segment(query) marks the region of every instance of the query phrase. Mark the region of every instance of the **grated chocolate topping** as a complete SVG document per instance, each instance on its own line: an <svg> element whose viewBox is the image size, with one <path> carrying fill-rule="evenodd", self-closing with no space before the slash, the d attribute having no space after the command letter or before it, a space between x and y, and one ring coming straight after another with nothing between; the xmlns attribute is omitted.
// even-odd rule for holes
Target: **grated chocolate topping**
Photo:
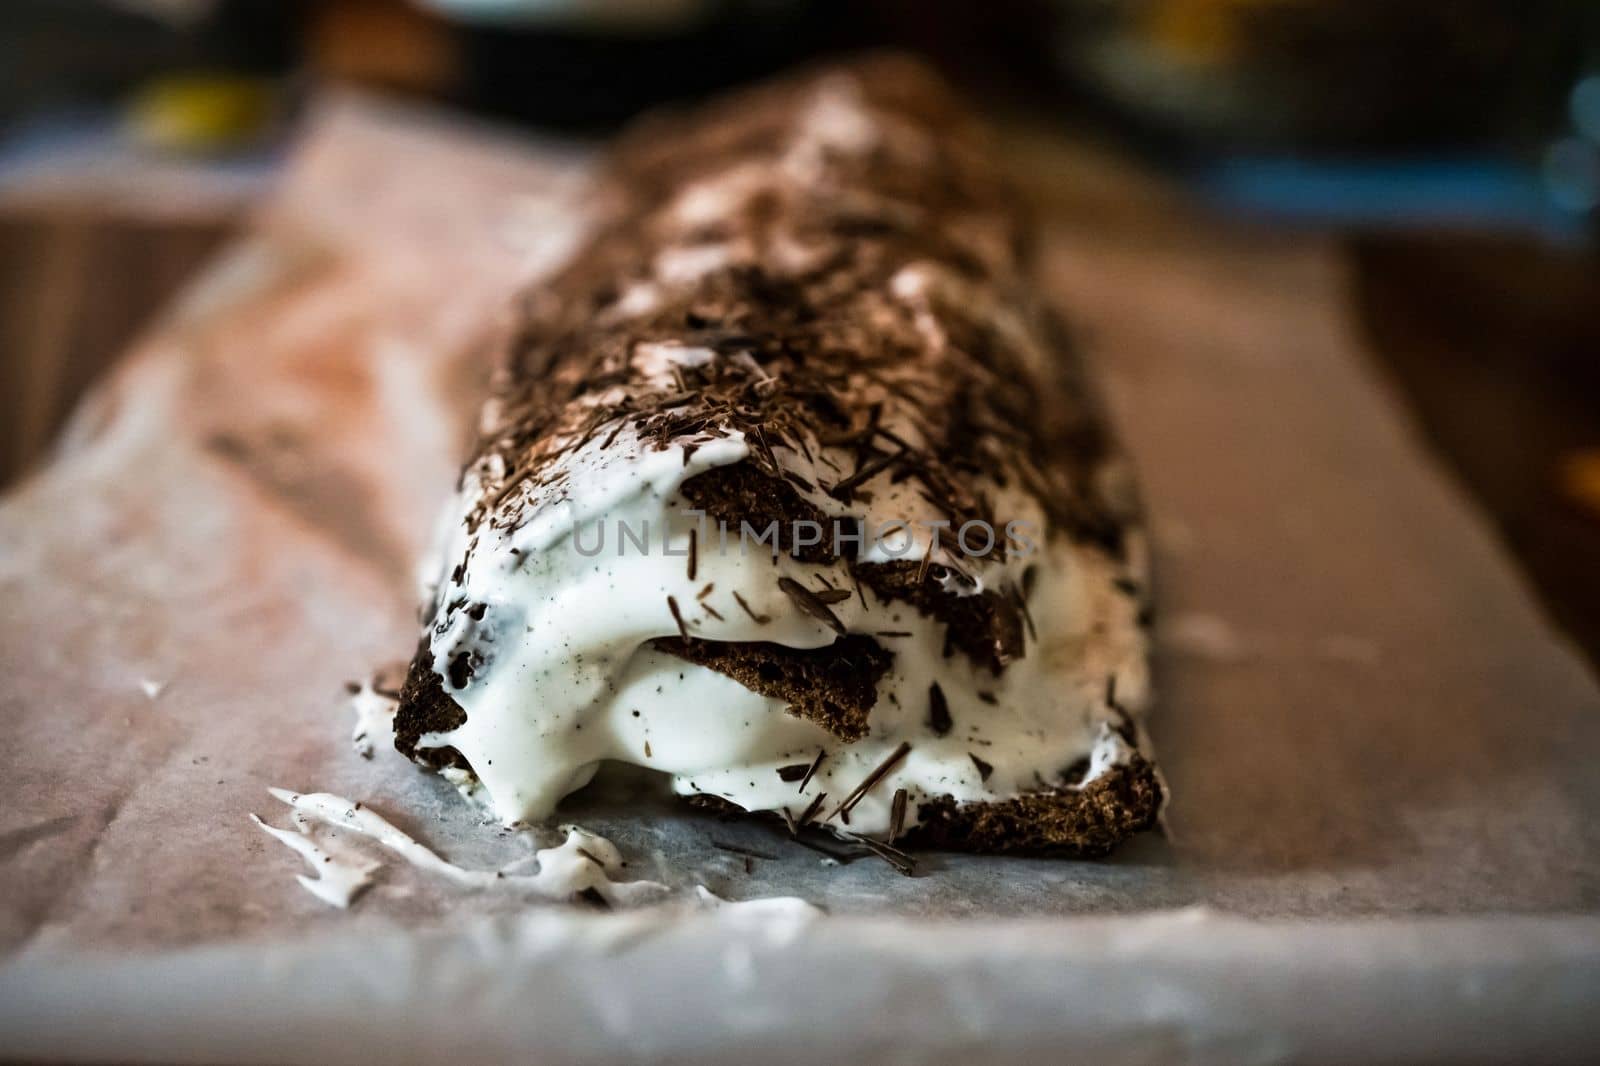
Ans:
<svg viewBox="0 0 1600 1066"><path fill-rule="evenodd" d="M692 478L683 489L688 502L731 524L821 519L805 495L820 492L865 515L873 479L907 480L951 527L938 533L942 564L929 555L910 581L902 566L860 565L853 583L937 616L952 627L952 647L997 672L1022 652L1023 602L1014 589L987 589L958 603L934 581L960 565L952 531L973 520L1003 526L991 503L996 488L1018 485L1037 499L1055 535L1077 537L1118 553L1124 522L1097 485L1110 444L1061 325L1029 293L1033 269L1026 214L992 162L993 153L978 127L936 79L914 64L886 57L834 73L761 87L687 117L660 116L621 142L599 183L595 232L565 269L524 294L499 368L472 470L485 490L470 522L516 526L535 507L565 493L562 453L596 438L615 446L662 448L741 434L752 447L746 461ZM850 460L826 483L814 484L784 462L785 453L814 459L821 448L846 450ZM812 562L838 563L831 544L780 547ZM640 352L706 355L653 366Z"/></svg>

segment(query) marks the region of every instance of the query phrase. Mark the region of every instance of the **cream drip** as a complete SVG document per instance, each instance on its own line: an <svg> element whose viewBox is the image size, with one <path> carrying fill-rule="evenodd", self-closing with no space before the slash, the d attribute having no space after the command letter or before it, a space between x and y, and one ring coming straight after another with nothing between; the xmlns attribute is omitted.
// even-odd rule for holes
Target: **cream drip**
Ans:
<svg viewBox="0 0 1600 1066"><path fill-rule="evenodd" d="M591 891L613 905L634 905L661 899L669 893L665 885L649 881L615 881L624 866L620 853L609 840L575 826L561 826L565 838L561 844L535 853L536 872L529 874L467 869L449 862L362 804L328 793L303 794L275 788L268 792L294 810L292 817L298 832L276 828L251 815L256 824L301 855L322 875L317 880L299 875L300 884L324 902L343 908L364 888L378 864L365 860L340 859L311 839L312 822L337 828L370 840L419 869L466 889L508 891L551 900L570 900Z"/></svg>
<svg viewBox="0 0 1600 1066"><path fill-rule="evenodd" d="M315 897L332 906L345 910L371 882L371 875L380 865L366 858L335 852L313 840L314 820L297 810L291 816L292 829L274 827L252 813L251 819L260 828L300 855L317 876L297 875L296 881Z"/></svg>

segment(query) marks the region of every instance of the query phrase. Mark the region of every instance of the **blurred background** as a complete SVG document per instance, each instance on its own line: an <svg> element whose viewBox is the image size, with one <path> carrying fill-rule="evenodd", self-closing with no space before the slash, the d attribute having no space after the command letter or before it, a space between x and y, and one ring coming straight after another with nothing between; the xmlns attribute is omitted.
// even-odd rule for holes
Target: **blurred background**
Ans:
<svg viewBox="0 0 1600 1066"><path fill-rule="evenodd" d="M1331 232L1349 249L1353 311L1371 352L1444 461L1493 516L1558 618L1593 657L1600 657L1600 278L1594 253L1600 215L1600 4L1585 0L877 0L7 0L0 8L0 487L36 464L72 403L172 294L237 229L278 173L308 101L331 84L355 84L541 131L600 138L643 108L702 95L826 53L893 44L926 54L997 116L1052 136L1094 139L1238 226Z"/></svg>

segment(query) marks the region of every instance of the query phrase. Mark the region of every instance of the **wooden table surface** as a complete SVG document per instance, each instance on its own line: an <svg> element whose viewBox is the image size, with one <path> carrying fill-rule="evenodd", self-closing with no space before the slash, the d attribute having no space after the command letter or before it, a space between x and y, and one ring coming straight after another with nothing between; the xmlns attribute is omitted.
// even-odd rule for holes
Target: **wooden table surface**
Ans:
<svg viewBox="0 0 1600 1066"><path fill-rule="evenodd" d="M1600 501L1583 502L1562 489L1559 472L1572 455L1600 447L1600 275L1593 258L1513 240L1453 236L1359 238L1350 242L1352 293L1369 348L1408 402L1424 435L1493 518L1554 616L1594 662L1600 665ZM0 432L0 486L41 460L52 436L80 394L240 224L237 211L148 219L90 207L0 205Z"/></svg>

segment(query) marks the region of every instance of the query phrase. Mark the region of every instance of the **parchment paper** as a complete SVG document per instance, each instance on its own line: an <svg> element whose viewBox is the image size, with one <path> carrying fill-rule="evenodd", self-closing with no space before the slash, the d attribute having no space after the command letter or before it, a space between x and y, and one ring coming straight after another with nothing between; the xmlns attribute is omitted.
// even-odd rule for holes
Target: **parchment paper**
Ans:
<svg viewBox="0 0 1600 1066"><path fill-rule="evenodd" d="M0 505L0 906L0 1050L19 1055L267 1061L507 1054L711 1061L810 1059L819 1049L877 1059L1031 1058L1067 1043L1113 1061L1450 1056L1490 1060L1520 1050L1577 1058L1600 988L1600 693L1464 499L1426 456L1367 365L1345 309L1341 258L1327 240L1248 232L1196 218L1113 162L1033 135L1011 138L1019 172L1044 204L1051 292L1079 325L1141 474L1156 537L1159 582L1157 751L1172 789L1169 838L1143 838L1102 863L935 856L910 880L868 860L832 867L771 831L613 795L573 804L572 819L613 838L639 875L737 898L798 894L830 912L820 921L767 923L736 912L595 916L497 894L464 894L393 862L349 913L329 909L293 884L300 861L248 823L251 811L283 825L268 785L359 798L463 865L501 865L530 844L487 825L444 783L385 751L365 761L352 750L342 684L407 653L414 639L414 566L461 454L491 325L511 293L570 241L586 155L572 146L537 144L344 97L326 104L270 208L82 407L51 465ZM1334 1024L1334 1012L1401 1010L1419 1024ZM776 856L747 862L716 842Z"/></svg>

